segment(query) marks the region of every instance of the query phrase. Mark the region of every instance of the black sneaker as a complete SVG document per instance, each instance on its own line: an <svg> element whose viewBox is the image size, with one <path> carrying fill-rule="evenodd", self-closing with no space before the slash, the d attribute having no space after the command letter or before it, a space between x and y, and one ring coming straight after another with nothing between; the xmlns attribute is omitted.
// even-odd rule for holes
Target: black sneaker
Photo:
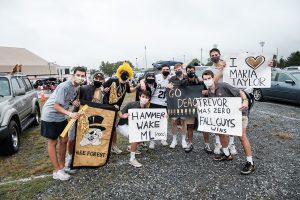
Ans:
<svg viewBox="0 0 300 200"><path fill-rule="evenodd" d="M193 149L193 145L192 144L188 144L187 148L184 149L186 153L188 153L192 151Z"/></svg>
<svg viewBox="0 0 300 200"><path fill-rule="evenodd" d="M246 175L250 174L255 171L256 168L253 162L253 166L250 162L246 162L246 163L242 170L241 169L241 174Z"/></svg>
<svg viewBox="0 0 300 200"><path fill-rule="evenodd" d="M206 153L211 154L214 152L211 150L209 145L205 145L204 149Z"/></svg>
<svg viewBox="0 0 300 200"><path fill-rule="evenodd" d="M223 152L223 154L217 155L213 158L214 160L219 161L231 161L233 158L231 154L230 153L227 157Z"/></svg>

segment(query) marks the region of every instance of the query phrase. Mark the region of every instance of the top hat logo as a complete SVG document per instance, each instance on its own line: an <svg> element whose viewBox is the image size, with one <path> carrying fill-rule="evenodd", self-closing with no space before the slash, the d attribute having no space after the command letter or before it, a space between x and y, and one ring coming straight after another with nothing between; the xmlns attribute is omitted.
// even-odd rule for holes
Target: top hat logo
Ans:
<svg viewBox="0 0 300 200"><path fill-rule="evenodd" d="M88 117L89 124L89 128L97 128L101 130L101 131L106 130L106 128L101 126L104 118L101 116L92 116Z"/></svg>

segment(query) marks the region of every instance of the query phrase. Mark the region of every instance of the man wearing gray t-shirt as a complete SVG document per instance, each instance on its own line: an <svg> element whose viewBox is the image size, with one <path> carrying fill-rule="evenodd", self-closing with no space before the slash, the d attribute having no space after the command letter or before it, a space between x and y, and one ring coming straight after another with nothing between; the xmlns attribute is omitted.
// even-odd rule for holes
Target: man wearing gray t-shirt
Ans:
<svg viewBox="0 0 300 200"><path fill-rule="evenodd" d="M79 106L79 102L76 100L74 100L77 95L78 86L82 84L85 80L86 74L85 68L79 67L74 68L74 73L71 79L58 85L58 86L43 106L41 120L41 136L48 138L48 152L50 160L54 168L53 175L53 179L64 180L68 180L71 176L66 172L71 172L64 169L65 163L65 157L68 137L61 138L60 135L68 123L67 116L71 118L78 119L80 115L78 112L72 112L68 111L69 105ZM56 147L58 140L59 137L59 161L56 152Z"/></svg>

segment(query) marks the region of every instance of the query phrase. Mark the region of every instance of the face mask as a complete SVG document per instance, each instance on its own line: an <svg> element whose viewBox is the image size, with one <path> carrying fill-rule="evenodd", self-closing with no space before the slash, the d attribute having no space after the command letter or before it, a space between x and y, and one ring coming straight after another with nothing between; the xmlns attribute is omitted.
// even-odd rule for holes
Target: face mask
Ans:
<svg viewBox="0 0 300 200"><path fill-rule="evenodd" d="M102 83L102 82L95 80L94 79L94 83L93 81L95 88L97 88L101 87Z"/></svg>
<svg viewBox="0 0 300 200"><path fill-rule="evenodd" d="M204 80L204 83L206 86L208 88L212 86L214 82L213 79L208 79L210 80Z"/></svg>
<svg viewBox="0 0 300 200"><path fill-rule="evenodd" d="M74 82L79 85L83 84L85 80L85 78L81 78L81 77L74 76Z"/></svg>
<svg viewBox="0 0 300 200"><path fill-rule="evenodd" d="M195 76L195 72L188 72L187 75L189 78L193 78Z"/></svg>
<svg viewBox="0 0 300 200"><path fill-rule="evenodd" d="M146 105L149 101L149 99L145 98L140 98L140 102L142 105Z"/></svg>
<svg viewBox="0 0 300 200"><path fill-rule="evenodd" d="M121 77L122 80L125 81L128 79L128 73L126 72L122 72Z"/></svg>
<svg viewBox="0 0 300 200"><path fill-rule="evenodd" d="M182 75L182 71L180 70L181 71L176 71L175 73L177 77L180 77Z"/></svg>
<svg viewBox="0 0 300 200"><path fill-rule="evenodd" d="M146 82L149 84L153 84L155 81L155 79L146 79Z"/></svg>
<svg viewBox="0 0 300 200"><path fill-rule="evenodd" d="M218 63L220 59L219 55L218 57L211 57L211 61L214 63Z"/></svg>
<svg viewBox="0 0 300 200"><path fill-rule="evenodd" d="M161 73L165 76L167 76L171 73L168 71L164 71Z"/></svg>

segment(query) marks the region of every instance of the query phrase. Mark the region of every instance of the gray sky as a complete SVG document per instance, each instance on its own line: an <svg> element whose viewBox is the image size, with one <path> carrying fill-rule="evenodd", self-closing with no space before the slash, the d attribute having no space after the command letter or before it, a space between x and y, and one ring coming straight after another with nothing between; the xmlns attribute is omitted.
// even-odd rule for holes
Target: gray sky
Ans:
<svg viewBox="0 0 300 200"><path fill-rule="evenodd" d="M100 65L101 61L115 62L121 60L129 60L135 65L137 60L139 66L145 66L145 44L147 48L147 55L148 67L157 60L173 60L184 61L184 54L186 62L196 57L200 59L202 47L203 51L203 61L207 59L209 50L216 44L223 55L234 53L250 52L256 54L261 53L260 40L265 42L264 50L265 54L275 54L278 47L280 57L287 57L292 52L300 50L300 0L277 1L273 0L183 0L68 0L0 0L0 46L25 48L33 52L51 62L55 62L60 65L83 65L94 68Z"/></svg>

